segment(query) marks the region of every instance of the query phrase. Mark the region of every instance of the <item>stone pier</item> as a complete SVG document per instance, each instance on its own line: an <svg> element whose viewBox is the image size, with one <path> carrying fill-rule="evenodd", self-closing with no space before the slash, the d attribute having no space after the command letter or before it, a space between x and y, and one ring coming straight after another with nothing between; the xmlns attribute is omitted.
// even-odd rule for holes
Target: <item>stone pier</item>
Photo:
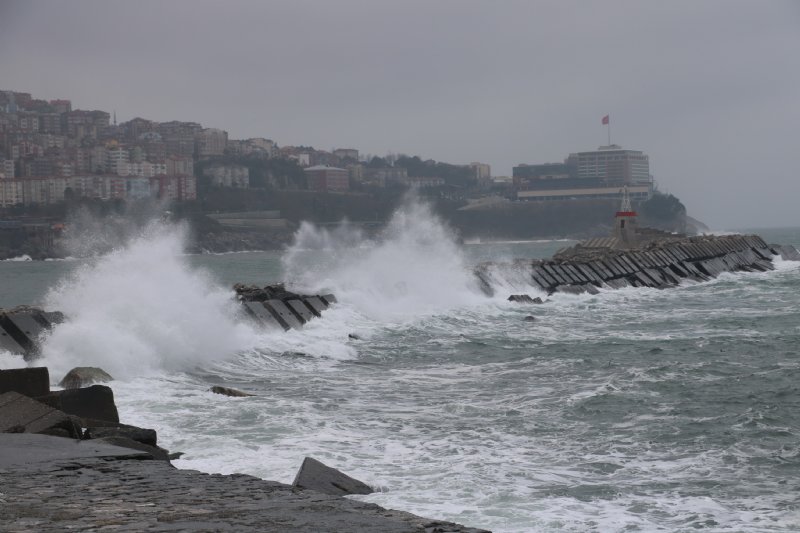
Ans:
<svg viewBox="0 0 800 533"><path fill-rule="evenodd" d="M493 294L492 276L496 270L524 268L530 275L530 280L548 294L559 292L578 294L586 292L595 293L599 287L621 288L629 286L638 287L666 288L678 285L684 280L705 281L715 278L724 272L764 272L774 269L773 259L778 256L785 260L800 261L800 254L792 245L769 245L758 235L725 235L658 239L636 249L620 249L608 247L579 244L558 252L552 259L542 260L516 261L512 264L485 263L478 266L475 272L485 293Z"/></svg>

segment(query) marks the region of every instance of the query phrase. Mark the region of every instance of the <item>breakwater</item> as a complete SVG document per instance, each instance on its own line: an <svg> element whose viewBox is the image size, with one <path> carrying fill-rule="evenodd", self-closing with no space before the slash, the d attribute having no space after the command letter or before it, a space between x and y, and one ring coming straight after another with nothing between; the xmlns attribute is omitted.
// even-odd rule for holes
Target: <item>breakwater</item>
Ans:
<svg viewBox="0 0 800 533"><path fill-rule="evenodd" d="M604 246L603 240L588 241L560 251L548 260L518 260L512 263L483 263L474 270L481 288L488 295L494 294L495 277L506 271L523 271L533 284L549 294L560 292L576 294L597 292L598 287L621 288L630 286L639 287L666 288L680 284L683 280L706 281L726 272L764 272L774 269L773 258L778 256L785 260L800 261L800 253L791 245L768 244L758 235L726 235L660 239L652 241L640 248L623 250Z"/></svg>
<svg viewBox="0 0 800 533"><path fill-rule="evenodd" d="M307 456L292 486L239 474L223 476L173 468L169 460L179 457L158 446L156 430L121 424L111 388L92 382L113 379L98 368L74 368L61 383L75 387L51 392L47 367L0 370L0 472L4 486L0 495L0 531L48 531L112 529L129 530L234 531L324 531L420 533L489 533L485 530L419 516L341 497L350 494L369 494L372 488Z"/></svg>
<svg viewBox="0 0 800 533"><path fill-rule="evenodd" d="M147 460L146 454L109 445L44 436L23 434L19 435L0 435L0 469L3 473L3 502L0 508L0 527L5 531L61 532L66 530L169 531L270 531L293 532L327 531L332 532L450 533L489 533L485 531L388 509L372 504L307 490L299 490L289 485L245 475L211 475L192 470L177 470L165 461Z"/></svg>
<svg viewBox="0 0 800 533"><path fill-rule="evenodd" d="M299 329L309 321L316 317L321 317L322 312L337 301L333 294L316 295L303 295L286 290L282 284L269 285L264 287L250 286L238 284L233 287L238 300L242 303L245 313L262 326L285 329Z"/></svg>
<svg viewBox="0 0 800 533"><path fill-rule="evenodd" d="M302 328L307 322L321 316L324 311L337 301L333 294L315 295L303 295L286 290L282 284L278 284L261 287L238 284L234 286L236 299L241 303L242 314L262 327L285 330ZM65 321L65 315L58 311L46 311L32 306L22 306L8 310L0 310L0 349L14 354L23 355L26 361L35 360L40 354L41 342L55 326Z"/></svg>

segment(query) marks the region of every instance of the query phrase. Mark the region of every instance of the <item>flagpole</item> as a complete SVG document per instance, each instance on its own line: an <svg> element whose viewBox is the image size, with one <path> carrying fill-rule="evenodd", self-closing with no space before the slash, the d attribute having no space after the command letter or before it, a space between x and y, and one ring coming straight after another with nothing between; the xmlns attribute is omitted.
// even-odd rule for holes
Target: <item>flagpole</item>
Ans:
<svg viewBox="0 0 800 533"><path fill-rule="evenodd" d="M608 146L612 145L611 144L610 137L610 114L609 117L607 125L608 142Z"/></svg>

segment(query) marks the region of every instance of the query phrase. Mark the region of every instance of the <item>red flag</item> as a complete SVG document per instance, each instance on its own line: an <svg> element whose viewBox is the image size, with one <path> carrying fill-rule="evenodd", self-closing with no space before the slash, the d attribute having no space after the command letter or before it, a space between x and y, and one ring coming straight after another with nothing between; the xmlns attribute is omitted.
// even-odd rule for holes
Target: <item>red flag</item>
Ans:
<svg viewBox="0 0 800 533"><path fill-rule="evenodd" d="M602 118L602 125L608 125L609 123L609 115L607 115Z"/></svg>

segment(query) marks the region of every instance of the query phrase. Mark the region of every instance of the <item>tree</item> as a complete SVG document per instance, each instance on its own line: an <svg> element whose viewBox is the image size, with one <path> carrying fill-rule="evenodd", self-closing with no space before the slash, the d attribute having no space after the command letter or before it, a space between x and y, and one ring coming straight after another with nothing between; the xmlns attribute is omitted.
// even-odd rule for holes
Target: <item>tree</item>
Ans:
<svg viewBox="0 0 800 533"><path fill-rule="evenodd" d="M655 193L652 197L641 205L642 214L651 220L667 222L681 220L686 216L686 208L679 199L671 194L667 194Z"/></svg>
<svg viewBox="0 0 800 533"><path fill-rule="evenodd" d="M369 161L367 164L367 167L372 168L385 168L390 166L386 160L382 157L374 156Z"/></svg>

